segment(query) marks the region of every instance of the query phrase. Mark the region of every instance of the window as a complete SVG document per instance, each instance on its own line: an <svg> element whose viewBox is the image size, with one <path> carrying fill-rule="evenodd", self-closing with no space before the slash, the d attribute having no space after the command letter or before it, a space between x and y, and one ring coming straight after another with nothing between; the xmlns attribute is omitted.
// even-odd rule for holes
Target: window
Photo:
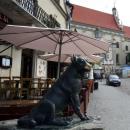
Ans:
<svg viewBox="0 0 130 130"><path fill-rule="evenodd" d="M119 64L119 54L116 54L116 64Z"/></svg>
<svg viewBox="0 0 130 130"><path fill-rule="evenodd" d="M128 53L126 57L126 64L130 63L130 53Z"/></svg>
<svg viewBox="0 0 130 130"><path fill-rule="evenodd" d="M119 48L119 42L116 43L116 48Z"/></svg>
<svg viewBox="0 0 130 130"><path fill-rule="evenodd" d="M95 33L95 38L101 38L102 36L102 34L99 28L96 28Z"/></svg>
<svg viewBox="0 0 130 130"><path fill-rule="evenodd" d="M128 50L128 46L126 44L125 49L127 52Z"/></svg>
<svg viewBox="0 0 130 130"><path fill-rule="evenodd" d="M112 43L112 47L115 48L119 48L119 42L114 42L116 43Z"/></svg>

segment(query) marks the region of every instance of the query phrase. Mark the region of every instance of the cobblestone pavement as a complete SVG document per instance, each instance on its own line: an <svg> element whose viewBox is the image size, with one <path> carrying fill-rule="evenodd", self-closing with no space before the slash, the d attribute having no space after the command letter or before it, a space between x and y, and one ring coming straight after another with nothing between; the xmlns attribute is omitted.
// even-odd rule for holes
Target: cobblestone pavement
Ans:
<svg viewBox="0 0 130 130"><path fill-rule="evenodd" d="M99 82L99 89L94 91L91 95L90 100L88 107L88 115L93 116L101 117L101 119L105 127L105 130L130 130L130 79L120 79L122 80L122 84L121 87L114 87L105 85L105 81Z"/></svg>

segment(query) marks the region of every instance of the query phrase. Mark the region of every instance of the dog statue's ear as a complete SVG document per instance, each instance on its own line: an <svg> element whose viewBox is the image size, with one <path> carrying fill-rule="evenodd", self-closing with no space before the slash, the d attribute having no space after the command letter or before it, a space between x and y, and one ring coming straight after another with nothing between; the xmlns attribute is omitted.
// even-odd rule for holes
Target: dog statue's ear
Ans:
<svg viewBox="0 0 130 130"><path fill-rule="evenodd" d="M75 63L77 58L76 57L74 54L71 58L71 62L74 63Z"/></svg>

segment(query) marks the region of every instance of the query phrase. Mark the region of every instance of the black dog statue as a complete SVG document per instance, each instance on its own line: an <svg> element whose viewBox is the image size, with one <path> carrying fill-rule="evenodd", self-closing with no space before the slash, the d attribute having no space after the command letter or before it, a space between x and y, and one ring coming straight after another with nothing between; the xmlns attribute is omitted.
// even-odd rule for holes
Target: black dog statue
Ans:
<svg viewBox="0 0 130 130"><path fill-rule="evenodd" d="M69 122L61 120L62 121L57 121L55 117L56 113L63 111L64 109L68 104L71 105L75 113L81 120L86 120L87 117L80 112L80 100L79 95L82 85L81 80L85 72L90 70L90 64L85 59L78 57L74 57L71 59L72 63L70 65L57 81L54 84L51 88L43 98L38 104L35 108L33 108L31 112L27 115L23 117L19 118L17 123L19 127L28 128L32 128L36 126L37 125L53 125L64 126L69 124Z"/></svg>

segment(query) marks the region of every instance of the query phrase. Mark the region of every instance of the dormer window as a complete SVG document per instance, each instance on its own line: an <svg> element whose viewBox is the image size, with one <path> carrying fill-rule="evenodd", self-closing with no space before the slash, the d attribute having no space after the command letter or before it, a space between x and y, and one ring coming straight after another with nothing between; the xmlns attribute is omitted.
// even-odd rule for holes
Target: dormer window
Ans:
<svg viewBox="0 0 130 130"><path fill-rule="evenodd" d="M100 29L98 28L96 28L95 33L95 38L101 39L100 38L102 37L102 33Z"/></svg>

